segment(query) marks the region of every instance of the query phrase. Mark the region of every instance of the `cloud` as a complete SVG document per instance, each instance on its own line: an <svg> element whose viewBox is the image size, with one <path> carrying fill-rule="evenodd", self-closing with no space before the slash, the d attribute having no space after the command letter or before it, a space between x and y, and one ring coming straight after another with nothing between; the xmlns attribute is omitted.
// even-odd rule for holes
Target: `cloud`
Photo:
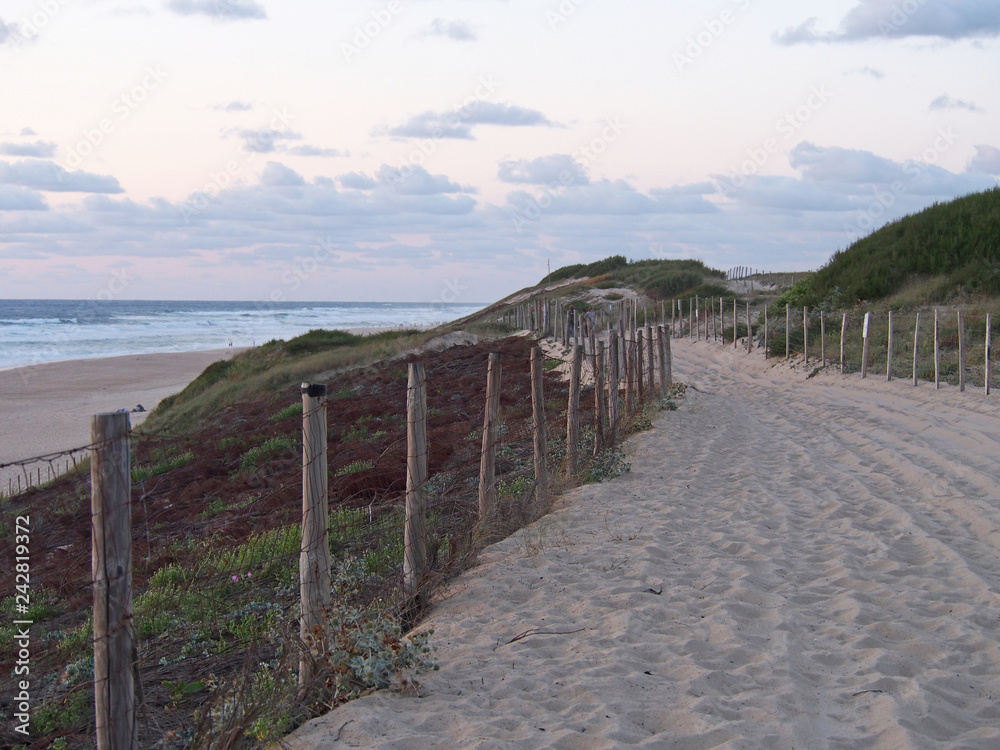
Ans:
<svg viewBox="0 0 1000 750"><path fill-rule="evenodd" d="M0 161L0 184L18 185L39 190L57 192L120 193L124 192L116 178L82 171L69 172L59 165L52 162L40 160L27 160L13 163Z"/></svg>
<svg viewBox="0 0 1000 750"><path fill-rule="evenodd" d="M302 135L293 131L284 131L265 128L261 129L246 129L239 131L239 137L244 138L243 151L257 153L273 153L283 146L280 142L284 140L302 140Z"/></svg>
<svg viewBox="0 0 1000 750"><path fill-rule="evenodd" d="M395 192L404 195L427 195L463 192L461 186L451 181L444 175L431 175L427 170L420 166L408 167L404 170L383 164L376 175L379 185L391 189Z"/></svg>
<svg viewBox="0 0 1000 750"><path fill-rule="evenodd" d="M902 178L903 169L901 164L866 151L852 150L835 147L828 148L820 147L808 142L802 142L795 146L789 154L789 162L792 167L801 170L804 180L812 182L832 182L857 185L886 184Z"/></svg>
<svg viewBox="0 0 1000 750"><path fill-rule="evenodd" d="M253 109L253 105L247 102L236 100L220 105L215 105L211 108L216 111L233 112L238 112L249 111Z"/></svg>
<svg viewBox="0 0 1000 750"><path fill-rule="evenodd" d="M933 100L929 106L930 111L952 109L966 109L973 112L984 113L985 111L974 103L952 98L947 94L943 94Z"/></svg>
<svg viewBox="0 0 1000 750"><path fill-rule="evenodd" d="M359 190L370 190L378 187L378 182L369 176L354 172L341 175L337 178L343 187Z"/></svg>
<svg viewBox="0 0 1000 750"><path fill-rule="evenodd" d="M17 25L12 23L6 23L0 18L0 45L12 41L18 37L19 37L19 29Z"/></svg>
<svg viewBox="0 0 1000 750"><path fill-rule="evenodd" d="M513 127L540 126L554 127L556 125L539 111L510 104L486 102L478 100L461 109L440 113L429 111L412 117L402 125L389 129L388 135L407 138L445 138L472 139L472 127L476 125L495 125Z"/></svg>
<svg viewBox="0 0 1000 750"><path fill-rule="evenodd" d="M21 130L20 135L25 137L32 136L36 136L38 133L29 127L26 127Z"/></svg>
<svg viewBox="0 0 1000 750"><path fill-rule="evenodd" d="M49 209L40 193L17 186L0 185L0 211L28 210L43 211Z"/></svg>
<svg viewBox="0 0 1000 750"><path fill-rule="evenodd" d="M428 29L419 34L423 37L432 36L442 36L457 41L476 41L478 37L474 28L465 22L461 21L456 21L446 22L439 18L435 18Z"/></svg>
<svg viewBox="0 0 1000 750"><path fill-rule="evenodd" d="M228 21L247 19L267 19L266 10L259 4L253 0L168 0L166 7L170 10L180 15L205 15L215 20Z"/></svg>
<svg viewBox="0 0 1000 750"><path fill-rule="evenodd" d="M291 155L317 157L341 157L350 156L349 152L343 152L337 149L322 148L310 145L294 146L287 151Z"/></svg>
<svg viewBox="0 0 1000 750"><path fill-rule="evenodd" d="M506 160L499 163L498 178L504 182L541 185L550 184L559 184L566 186L573 184L587 184L589 180L584 167L569 155L557 154L529 160Z"/></svg>
<svg viewBox="0 0 1000 750"><path fill-rule="evenodd" d="M774 42L785 45L827 42L851 42L872 39L901 39L909 37L934 37L954 40L969 38L995 37L1000 35L1000 3L984 0L912 0L908 3L891 0L861 0L842 19L836 31L821 32L817 29L818 19L814 17L774 35Z"/></svg>
<svg viewBox="0 0 1000 750"><path fill-rule="evenodd" d="M292 169L280 163L276 162L268 161L261 176L261 184L270 187L297 187L306 185L304 178Z"/></svg>
<svg viewBox="0 0 1000 750"><path fill-rule="evenodd" d="M870 66L866 66L856 71L861 74L869 76L877 80L880 80L886 76L883 71L869 67Z"/></svg>
<svg viewBox="0 0 1000 750"><path fill-rule="evenodd" d="M6 142L0 144L0 155L15 156L23 156L44 158L48 158L54 156L56 149L56 145L51 142L38 141L31 144L17 144Z"/></svg>
<svg viewBox="0 0 1000 750"><path fill-rule="evenodd" d="M517 214L531 219L537 215L627 215L634 216L679 213L712 213L718 210L715 206L702 198L700 194L679 192L671 189L653 191L648 195L640 192L623 180L611 181L607 179L584 185L572 185L558 192L546 191L538 197L526 191L515 191L507 195L508 206ZM709 187L710 192L714 192L714 187Z"/></svg>
<svg viewBox="0 0 1000 750"><path fill-rule="evenodd" d="M975 145L976 153L969 161L967 167L967 172L982 173L996 176L1000 176L1000 149L987 145Z"/></svg>

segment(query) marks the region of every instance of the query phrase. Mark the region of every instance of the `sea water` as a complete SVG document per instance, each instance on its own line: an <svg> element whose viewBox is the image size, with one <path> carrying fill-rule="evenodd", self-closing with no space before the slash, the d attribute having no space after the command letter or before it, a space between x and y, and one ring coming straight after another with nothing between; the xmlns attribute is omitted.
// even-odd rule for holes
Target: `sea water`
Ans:
<svg viewBox="0 0 1000 750"><path fill-rule="evenodd" d="M260 345L272 339L289 339L314 329L397 328L432 326L462 318L485 307L481 304L411 303L255 302L79 300L0 300L0 369L39 364L45 362L159 352L174 352Z"/></svg>

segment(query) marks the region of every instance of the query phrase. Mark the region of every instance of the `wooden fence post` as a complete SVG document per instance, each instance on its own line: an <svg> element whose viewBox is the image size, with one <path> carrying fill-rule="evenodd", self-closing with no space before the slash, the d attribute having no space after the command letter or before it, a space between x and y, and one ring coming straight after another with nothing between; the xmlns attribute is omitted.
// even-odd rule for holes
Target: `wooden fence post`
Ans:
<svg viewBox="0 0 1000 750"><path fill-rule="evenodd" d="M734 326L734 349L739 348L737 343L738 339L737 331L738 327L738 315L737 300L734 296L733 318Z"/></svg>
<svg viewBox="0 0 1000 750"><path fill-rule="evenodd" d="M887 354L887 363L886 378L887 382L891 382L893 378L893 357L894 341L893 318L891 309L888 313L888 331Z"/></svg>
<svg viewBox="0 0 1000 750"><path fill-rule="evenodd" d="M652 327L646 326L645 331L647 354L648 369L647 374L647 389L651 399L655 388L655 367L654 346L654 341L652 333ZM706 332L706 340L707 338L707 330Z"/></svg>
<svg viewBox="0 0 1000 750"><path fill-rule="evenodd" d="M724 298L720 297L720 323L722 330L722 336L721 336L723 345L725 345L724 333L725 323L725 307ZM735 337L735 330L734 335Z"/></svg>
<svg viewBox="0 0 1000 750"><path fill-rule="evenodd" d="M764 328L763 337L764 345L765 359L769 359L769 334L768 311L768 307L765 303L764 310Z"/></svg>
<svg viewBox="0 0 1000 750"><path fill-rule="evenodd" d="M634 342L628 340L623 337L622 342L624 365L625 393L625 413L626 417L630 416L634 409L634 382L635 359Z"/></svg>
<svg viewBox="0 0 1000 750"><path fill-rule="evenodd" d="M131 484L128 441L129 419L125 411L94 415L91 420L92 543L94 667L96 741L98 750L132 750L138 748L134 680L134 662L135 644L132 615L131 512Z"/></svg>
<svg viewBox="0 0 1000 750"><path fill-rule="evenodd" d="M606 386L605 355L604 343L598 340L596 344L594 361L595 373L595 439L594 456L598 455L605 448L605 431L604 427L605 417L605 390Z"/></svg>
<svg viewBox="0 0 1000 750"><path fill-rule="evenodd" d="M668 386L669 386L666 367L666 353L665 344L666 330L665 326L661 325L657 328L657 345L659 365L660 385L661 398L666 398L668 394ZM713 319L714 317L714 297L713 299Z"/></svg>
<svg viewBox="0 0 1000 750"><path fill-rule="evenodd" d="M847 312L843 313L840 341L840 368L841 374L844 374L846 367L846 339L847 317Z"/></svg>
<svg viewBox="0 0 1000 750"><path fill-rule="evenodd" d="M534 466L536 501L541 499L547 493L548 483L544 399L544 370L542 353L540 347L536 346L531 349L532 416L533 432Z"/></svg>
<svg viewBox="0 0 1000 750"><path fill-rule="evenodd" d="M748 354L753 350L753 336L750 306L749 301L746 305L747 329L748 329L747 344Z"/></svg>
<svg viewBox="0 0 1000 750"><path fill-rule="evenodd" d="M790 304L786 304L786 348L785 359L787 360L791 357L790 342L790 323L791 319L790 310Z"/></svg>
<svg viewBox="0 0 1000 750"><path fill-rule="evenodd" d="M494 510L497 500L495 473L496 440L498 424L501 371L501 354L490 352L488 364L486 402L484 420L479 488L479 507L481 519L487 518Z"/></svg>
<svg viewBox="0 0 1000 750"><path fill-rule="evenodd" d="M567 427L566 450L567 459L566 468L567 476L571 478L576 476L579 460L580 447L579 442L579 422L580 388L582 361L582 350L578 347L574 347L572 355L571 373L567 414Z"/></svg>
<svg viewBox="0 0 1000 750"><path fill-rule="evenodd" d="M822 309L820 312L821 334L821 365L825 368L827 363L826 352L826 336L825 317L825 313Z"/></svg>
<svg viewBox="0 0 1000 750"><path fill-rule="evenodd" d="M965 347L964 343L965 337L964 317L962 311L957 312L958 335L959 357L959 384L960 392L964 392L966 384L966 366Z"/></svg>
<svg viewBox="0 0 1000 750"><path fill-rule="evenodd" d="M940 349L939 326L939 311L935 308L934 327L934 357L935 387L936 390L940 388Z"/></svg>
<svg viewBox="0 0 1000 750"><path fill-rule="evenodd" d="M613 330L609 330L608 358L609 368L608 386L608 432L607 443L609 447L615 445L618 433L620 402L619 398L620 392L620 363L618 353L619 341L618 334Z"/></svg>
<svg viewBox="0 0 1000 750"><path fill-rule="evenodd" d="M918 384L918 362L919 340L920 312L917 312L915 319L913 346L913 370L912 374L913 384L915 388Z"/></svg>
<svg viewBox="0 0 1000 750"><path fill-rule="evenodd" d="M410 600L417 595L421 581L426 572L428 563L426 517L426 500L423 490L428 478L427 410L426 401L426 380L424 364L410 363L408 369L407 402L407 468L405 506L404 552L404 595Z"/></svg>
<svg viewBox="0 0 1000 750"><path fill-rule="evenodd" d="M672 336L668 334L663 340L665 365L664 370L664 377L668 387L673 385L672 372L672 364L671 341Z"/></svg>
<svg viewBox="0 0 1000 750"><path fill-rule="evenodd" d="M644 397L644 382L645 372L643 334L641 330L637 330L635 336L635 360L636 364L635 377L635 383L638 400L638 403L642 404Z"/></svg>
<svg viewBox="0 0 1000 750"><path fill-rule="evenodd" d="M328 501L327 420L326 405L327 385L303 383L301 389L303 406L302 531L299 564L300 586L300 637L304 647L300 655L298 682L300 692L309 687L315 673L315 657L324 654L328 647L326 628L331 608L331 567L328 532L329 514Z"/></svg>
<svg viewBox="0 0 1000 750"><path fill-rule="evenodd" d="M803 345L804 357L804 364L809 365L809 356L808 337L809 327L808 306L803 306L803 329L804 341Z"/></svg>
<svg viewBox="0 0 1000 750"><path fill-rule="evenodd" d="M863 380L867 375L867 370L869 347L869 335L870 313L866 312L865 314L863 330L863 346L862 359L861 376Z"/></svg>
<svg viewBox="0 0 1000 750"><path fill-rule="evenodd" d="M991 328L992 314L987 312L986 319L985 348L985 380L984 389L985 395L990 395L991 389L990 378L991 380Z"/></svg>

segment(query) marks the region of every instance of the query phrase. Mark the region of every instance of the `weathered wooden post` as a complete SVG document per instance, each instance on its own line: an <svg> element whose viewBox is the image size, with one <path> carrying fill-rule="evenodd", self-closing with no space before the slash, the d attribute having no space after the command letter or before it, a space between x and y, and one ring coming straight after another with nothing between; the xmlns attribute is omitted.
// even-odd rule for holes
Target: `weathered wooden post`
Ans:
<svg viewBox="0 0 1000 750"><path fill-rule="evenodd" d="M826 336L825 317L825 313L822 309L820 312L821 336L821 365L825 368L827 364L826 351Z"/></svg>
<svg viewBox="0 0 1000 750"><path fill-rule="evenodd" d="M659 364L660 386L661 397L666 398L668 394L668 388L669 386L666 365L666 348L665 339L667 335L666 327L662 325L657 327L657 347ZM714 297L713 299L713 308L714 306Z"/></svg>
<svg viewBox="0 0 1000 750"><path fill-rule="evenodd" d="M643 334L641 330L637 330L635 336L635 359L636 363L635 378L635 385L637 393L638 401L641 404L644 398L644 381L645 373L643 345Z"/></svg>
<svg viewBox="0 0 1000 750"><path fill-rule="evenodd" d="M129 419L126 411L94 415L91 421L92 545L94 664L96 739L98 750L131 750L138 749L134 678L134 661L135 645L132 608L131 519L131 484L128 441Z"/></svg>
<svg viewBox="0 0 1000 750"><path fill-rule="evenodd" d="M648 364L647 379L647 389L651 399L653 396L655 385L655 367L654 346L654 339L652 333L652 328L649 326L645 326L645 335L647 350L647 360Z"/></svg>
<svg viewBox="0 0 1000 750"><path fill-rule="evenodd" d="M847 312L843 313L840 341L840 368L841 374L844 374L846 367L846 340L847 318Z"/></svg>
<svg viewBox="0 0 1000 750"><path fill-rule="evenodd" d="M663 339L664 355L665 362L664 367L664 378L668 387L673 386L672 371L672 364L671 341L672 336L668 333Z"/></svg>
<svg viewBox="0 0 1000 750"><path fill-rule="evenodd" d="M298 683L300 692L308 688L315 674L315 658L326 653L328 646L326 629L331 609L331 565L328 532L329 514L328 501L327 420L326 407L327 385L303 383L301 389L303 406L302 531L299 564L300 586L300 636L303 646L300 656Z"/></svg>
<svg viewBox="0 0 1000 750"><path fill-rule="evenodd" d="M634 382L635 359L634 342L628 340L623 338L621 344L624 350L624 357L625 401L625 412L626 418L630 416L634 409Z"/></svg>
<svg viewBox="0 0 1000 750"><path fill-rule="evenodd" d="M748 301L746 304L747 332L747 348L749 354L753 349L753 334L751 317L750 304Z"/></svg>
<svg viewBox="0 0 1000 750"><path fill-rule="evenodd" d="M619 391L620 385L620 363L618 353L619 339L615 330L609 330L609 337L608 353L609 371L608 412L608 432L607 445L612 446L616 443L620 417L619 413L620 407Z"/></svg>
<svg viewBox="0 0 1000 750"><path fill-rule="evenodd" d="M725 325L725 307L724 298L720 297L720 323L722 330L722 344L725 345L724 331ZM735 329L734 331L734 337L735 335Z"/></svg>
<svg viewBox="0 0 1000 750"><path fill-rule="evenodd" d="M428 478L427 410L426 401L426 381L424 364L410 363L408 370L407 401L407 468L405 506L404 557L403 571L404 579L404 595L410 600L417 595L421 581L427 570L428 563L426 517L426 500L423 490Z"/></svg>
<svg viewBox="0 0 1000 750"><path fill-rule="evenodd" d="M734 296L733 316L734 328L734 349L738 348L737 344L738 338L737 332L738 326L738 315L737 300Z"/></svg>
<svg viewBox="0 0 1000 750"><path fill-rule="evenodd" d="M605 417L605 396L606 380L604 343L597 340L594 359L595 371L595 437L594 456L598 455L605 447L605 431L604 427Z"/></svg>
<svg viewBox="0 0 1000 750"><path fill-rule="evenodd" d="M498 426L501 371L501 355L497 353L489 353L487 387L482 446L479 488L479 502L480 518L485 519L493 512L497 501L497 492L495 478L496 439Z"/></svg>
<svg viewBox="0 0 1000 750"><path fill-rule="evenodd" d="M790 323L791 319L790 310L790 304L786 304L786 347L785 360L789 359L791 355L790 342Z"/></svg>
<svg viewBox="0 0 1000 750"><path fill-rule="evenodd" d="M543 384L544 384L544 370L542 353L539 347L535 346L531 351L532 414L533 426L534 467L536 500L540 500L547 493L548 481L546 438Z"/></svg>
<svg viewBox="0 0 1000 750"><path fill-rule="evenodd" d="M939 311L935 308L934 327L934 358L935 388L936 390L940 388L940 350L939 327Z"/></svg>
<svg viewBox="0 0 1000 750"><path fill-rule="evenodd" d="M959 358L959 384L960 392L964 392L966 384L966 368L965 345L965 330L963 313L960 309L957 313L958 336Z"/></svg>
<svg viewBox="0 0 1000 750"><path fill-rule="evenodd" d="M861 376L863 380L867 375L867 371L869 348L869 335L870 313L866 312L865 314L863 330L863 346L862 359Z"/></svg>
<svg viewBox="0 0 1000 750"><path fill-rule="evenodd" d="M579 441L579 415L582 357L583 353L580 347L574 347L572 355L571 373L567 414L567 434L566 443L567 459L566 468L567 476L571 478L575 477L578 469L580 448Z"/></svg>
<svg viewBox="0 0 1000 750"><path fill-rule="evenodd" d="M913 370L912 374L913 384L915 388L918 384L918 363L919 341L920 312L916 313L915 321L913 343Z"/></svg>
<svg viewBox="0 0 1000 750"><path fill-rule="evenodd" d="M991 389L991 328L992 314L987 312L986 319L985 348L985 382L984 389L985 395L990 395Z"/></svg>
<svg viewBox="0 0 1000 750"><path fill-rule="evenodd" d="M764 336L763 334L764 345L765 359L769 359L769 332L768 311L768 307L765 303L764 310Z"/></svg>
<svg viewBox="0 0 1000 750"><path fill-rule="evenodd" d="M809 365L809 353L808 340L809 326L808 307L804 306L803 309L803 331L804 341L803 345L804 359L804 364Z"/></svg>
<svg viewBox="0 0 1000 750"><path fill-rule="evenodd" d="M891 309L888 313L888 332L887 355L887 365L886 378L887 382L891 382L893 378L893 359L894 341L893 318Z"/></svg>

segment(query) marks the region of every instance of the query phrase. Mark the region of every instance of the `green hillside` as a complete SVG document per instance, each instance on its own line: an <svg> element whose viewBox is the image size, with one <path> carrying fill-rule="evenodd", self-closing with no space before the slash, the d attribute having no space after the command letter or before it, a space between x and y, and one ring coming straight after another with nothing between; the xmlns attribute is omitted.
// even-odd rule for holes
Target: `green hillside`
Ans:
<svg viewBox="0 0 1000 750"><path fill-rule="evenodd" d="M624 256L616 255L588 264L574 264L557 269L543 279L541 283L546 284L571 279L589 279L598 288L610 288L616 286L626 286L642 291L654 299L664 299L688 293L704 296L724 293L725 289L716 282L725 281L725 272L708 267L699 260L650 259L629 262Z"/></svg>
<svg viewBox="0 0 1000 750"><path fill-rule="evenodd" d="M803 304L836 308L850 306L862 301L872 302L897 294L909 287L918 287L916 303L938 303L963 294L1000 295L1000 187L966 196L945 204L938 204L889 224L834 255L829 262L808 279L801 282L798 296Z"/></svg>

